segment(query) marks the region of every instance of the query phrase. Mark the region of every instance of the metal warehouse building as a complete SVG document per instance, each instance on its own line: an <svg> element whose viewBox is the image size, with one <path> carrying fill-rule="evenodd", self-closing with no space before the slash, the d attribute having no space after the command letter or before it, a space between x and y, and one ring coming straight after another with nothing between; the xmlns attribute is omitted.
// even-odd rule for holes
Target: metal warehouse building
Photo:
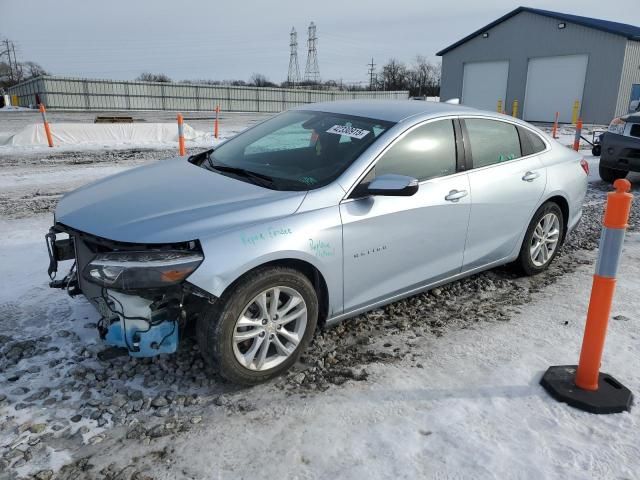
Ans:
<svg viewBox="0 0 640 480"><path fill-rule="evenodd" d="M616 116L627 113L630 101L640 97L640 28L619 23L524 7L520 7L437 53L442 59L441 99L460 98L463 104L495 111L500 101L507 113L511 113L513 102L518 101L518 116L530 121L553 121L557 111L561 122L571 122L575 102L579 101L579 114L585 122L607 124Z"/></svg>

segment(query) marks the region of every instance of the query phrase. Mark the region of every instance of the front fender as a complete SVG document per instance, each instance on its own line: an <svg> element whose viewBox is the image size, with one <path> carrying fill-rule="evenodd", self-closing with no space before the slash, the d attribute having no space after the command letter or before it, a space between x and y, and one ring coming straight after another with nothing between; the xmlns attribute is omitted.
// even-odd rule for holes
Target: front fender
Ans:
<svg viewBox="0 0 640 480"><path fill-rule="evenodd" d="M236 229L216 236L200 239L205 259L195 272L188 278L189 282L218 297L235 281L250 270L273 261L293 259L306 262L315 267L323 277L328 288L330 316L341 313L343 307L342 270L342 228L338 206L291 215L281 219Z"/></svg>

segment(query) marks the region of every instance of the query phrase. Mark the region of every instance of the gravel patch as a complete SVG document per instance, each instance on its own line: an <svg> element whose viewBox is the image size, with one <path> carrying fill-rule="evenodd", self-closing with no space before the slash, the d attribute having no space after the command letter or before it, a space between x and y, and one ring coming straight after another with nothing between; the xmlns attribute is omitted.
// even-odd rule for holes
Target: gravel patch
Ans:
<svg viewBox="0 0 640 480"><path fill-rule="evenodd" d="M84 166L103 166L129 168L176 156L176 150L135 149L122 151L113 150L108 151L62 152L45 153L23 153L19 155L8 155L0 152L0 173L12 174L26 172L32 174L39 172L61 175L62 189L57 183L53 190L51 184L31 186L7 189L7 192L0 193L0 217L11 218L22 218L41 213L52 212L60 198L66 193L73 190L79 186L76 181L65 184L63 172ZM194 154L203 150L193 148L188 152Z"/></svg>
<svg viewBox="0 0 640 480"><path fill-rule="evenodd" d="M403 361L414 368L422 368L428 353L422 347L422 337L437 338L452 330L481 328L484 323L507 322L539 292L562 276L591 261L585 253L598 247L604 198L611 187L601 182L590 184L582 221L563 247L550 269L535 277L522 277L508 266L491 270L394 303L317 332L309 348L292 371L269 384L250 390L227 384L213 372L207 371L193 338L184 338L177 354L146 359L122 357L103 362L97 355L103 348L99 343L88 343L77 334L77 324L39 335L0 335L0 435L11 440L0 444L0 478L17 478L17 472L29 471L35 479L151 479L144 472L143 464L137 460L128 465L95 467L95 457L105 445L148 445L152 456L160 462L171 462L171 449L162 443L198 427L204 416L218 411L226 415L244 415L255 410L252 399L261 396L318 395L349 382L366 382L372 378L372 365ZM52 448L91 452L54 472L41 464ZM113 162L113 158L151 161L159 156L159 151L78 153L97 162ZM56 198L35 199L20 215L53 209ZM8 322L34 321L17 304L4 307ZM52 323L63 326L67 322L78 322L88 329L95 329L95 323L86 318L72 318ZM635 202L630 221L630 230L638 230L640 223L640 206ZM47 156L47 161L74 162L73 154ZM31 312L35 315L60 315L61 309ZM13 206L0 197L0 216Z"/></svg>

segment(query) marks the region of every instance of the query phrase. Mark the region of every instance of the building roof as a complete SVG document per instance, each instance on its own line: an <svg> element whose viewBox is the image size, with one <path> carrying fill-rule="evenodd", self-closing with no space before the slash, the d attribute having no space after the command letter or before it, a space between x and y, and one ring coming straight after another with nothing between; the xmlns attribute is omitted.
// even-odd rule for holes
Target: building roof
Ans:
<svg viewBox="0 0 640 480"><path fill-rule="evenodd" d="M616 22L562 13L521 6L483 27L475 31L469 35L440 51L436 55L441 56L454 49L482 33L522 12L528 12L544 16L598 30L622 36L632 40L640 40L640 27Z"/></svg>
<svg viewBox="0 0 640 480"><path fill-rule="evenodd" d="M458 114L462 112L468 112L476 110L462 105L428 101L402 100L361 99L357 100L344 100L306 104L293 108L297 110L317 111L342 114L395 122L399 122L415 115L437 115Z"/></svg>

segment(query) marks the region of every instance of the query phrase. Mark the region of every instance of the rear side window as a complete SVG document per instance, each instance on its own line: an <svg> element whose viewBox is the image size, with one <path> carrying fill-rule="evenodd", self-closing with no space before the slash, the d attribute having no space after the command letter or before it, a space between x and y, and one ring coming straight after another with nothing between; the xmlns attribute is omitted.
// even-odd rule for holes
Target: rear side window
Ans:
<svg viewBox="0 0 640 480"><path fill-rule="evenodd" d="M425 124L414 129L388 149L376 164L375 169L375 177L384 174L396 174L410 176L421 181L456 173L456 147L453 123L451 120L441 120Z"/></svg>
<svg viewBox="0 0 640 480"><path fill-rule="evenodd" d="M477 168L504 162L518 158L522 156L522 152L518 132L515 126L509 123L494 120L476 119L464 119L465 123L473 161L473 167Z"/></svg>
<svg viewBox="0 0 640 480"><path fill-rule="evenodd" d="M518 127L518 131L520 136L522 152L523 156L531 155L546 150L546 145L540 136L531 131L521 127Z"/></svg>

